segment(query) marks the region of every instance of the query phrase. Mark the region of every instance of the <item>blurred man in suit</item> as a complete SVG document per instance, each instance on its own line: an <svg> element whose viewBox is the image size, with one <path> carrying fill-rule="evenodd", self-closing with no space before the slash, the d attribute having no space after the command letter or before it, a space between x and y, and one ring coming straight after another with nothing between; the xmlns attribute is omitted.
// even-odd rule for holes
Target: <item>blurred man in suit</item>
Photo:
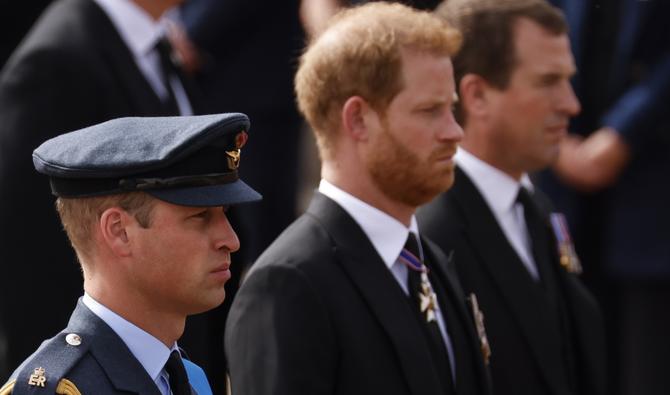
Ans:
<svg viewBox="0 0 670 395"><path fill-rule="evenodd" d="M226 330L226 348L233 393L241 395L262 394L488 394L489 385L478 336L466 306L466 301L446 256L428 240L419 237L414 214L415 209L452 185L453 177L453 154L463 133L451 114L454 86L450 57L458 47L458 34L429 13L416 11L404 5L376 2L339 13L303 55L296 79L296 90L301 110L314 130L322 160L322 180L307 212L289 227L254 263L232 306Z"/></svg>
<svg viewBox="0 0 670 395"><path fill-rule="evenodd" d="M0 75L0 191L0 260L4 276L10 280L0 293L0 332L4 333L5 344L0 349L9 366L15 366L46 337L64 326L73 303L81 292L81 285L77 278L79 272L74 255L67 245L56 215L50 207L53 203L46 185L41 183L31 167L30 154L39 143L62 132L73 130L117 117L132 115L190 115L197 106L190 86L170 61L164 38L164 22L160 17L180 0L151 1L141 0L57 0L47 9L6 64ZM36 316L28 306L40 306L41 313ZM49 284L60 283L59 292L54 293ZM54 265L53 262L71 262L71 265Z"/></svg>
<svg viewBox="0 0 670 395"><path fill-rule="evenodd" d="M457 110L464 127L464 140L455 159L457 164L455 186L419 211L420 229L445 250L454 252L454 260L465 291L477 293L484 316L492 350L491 365L494 393L516 395L557 394L604 394L604 336L597 304L575 275L580 269L566 241L559 255L558 240L568 240L566 231L553 232L548 221L560 224L560 215L549 215L550 206L528 177L528 173L548 166L556 160L561 139L565 136L569 119L580 111L580 106L569 83L575 69L564 19L560 11L541 0L449 0L436 11L461 30L464 36L463 48L453 60L460 101Z"/></svg>
<svg viewBox="0 0 670 395"><path fill-rule="evenodd" d="M670 37L667 33L667 21L670 16L670 1L613 0L605 2L590 0L551 0L565 11L579 72L572 81L584 110L570 125L571 133L562 145L558 162L554 169L541 175L540 185L566 215L573 229L577 252L589 263L584 279L599 298L605 313L611 351L611 393L632 394L665 394L670 392L670 381L665 373L665 360L670 350L670 341L665 340L670 329L670 319L659 311L670 303L670 250L668 246L667 227L670 222L670 186L664 180L670 171L670 113L666 110L670 95Z"/></svg>
<svg viewBox="0 0 670 395"><path fill-rule="evenodd" d="M297 216L297 200L300 187L300 151L303 122L296 108L293 81L299 55L305 41L299 18L300 0L280 1L252 0L189 0L180 7L181 19L184 25L184 40L174 48L180 50L186 66L191 68L209 111L218 112L238 111L247 114L253 121L254 137L245 148L245 165L242 169L243 178L263 194L263 201L251 206L238 206L229 212L229 217L240 238L242 248L234 254L237 264L233 266L233 278L226 285L228 296L222 305L209 315L211 344L207 349L212 365L210 377L215 393L224 393L226 384L223 336L227 314L243 275L262 252ZM281 162L282 171L267 171Z"/></svg>
<svg viewBox="0 0 670 395"><path fill-rule="evenodd" d="M36 0L36 1L17 3L4 3L5 12L0 15L0 34L2 38L0 41L0 68L2 67L15 49L19 44L39 16L49 4L53 0Z"/></svg>

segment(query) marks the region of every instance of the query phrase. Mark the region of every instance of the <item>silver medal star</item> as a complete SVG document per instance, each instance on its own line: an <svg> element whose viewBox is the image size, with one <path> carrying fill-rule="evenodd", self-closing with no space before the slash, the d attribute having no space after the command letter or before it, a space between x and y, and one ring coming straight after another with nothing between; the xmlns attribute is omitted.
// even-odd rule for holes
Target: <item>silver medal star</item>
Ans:
<svg viewBox="0 0 670 395"><path fill-rule="evenodd" d="M421 292L419 293L420 303L420 309L423 314L424 312L426 316L426 320L428 323L436 321L437 299L436 295L433 290L429 282L426 274L422 272L421 281Z"/></svg>

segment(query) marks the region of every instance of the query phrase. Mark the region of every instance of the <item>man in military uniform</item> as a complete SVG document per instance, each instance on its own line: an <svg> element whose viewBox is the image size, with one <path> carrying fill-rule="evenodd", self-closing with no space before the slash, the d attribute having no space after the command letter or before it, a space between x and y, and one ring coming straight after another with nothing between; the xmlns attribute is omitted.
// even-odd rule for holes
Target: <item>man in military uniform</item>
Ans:
<svg viewBox="0 0 670 395"><path fill-rule="evenodd" d="M183 358L176 342L183 332L186 317L218 306L225 298L224 284L230 277L230 254L239 248L239 242L226 217L226 208L231 205L259 200L261 196L238 178L239 155L249 126L248 118L241 114L220 114L194 117L121 118L56 137L42 144L33 154L33 162L38 171L49 176L61 220L81 264L84 278L84 296L79 300L66 329L46 342L16 370L0 394L113 394L128 393L164 395L207 394L210 390L202 370ZM40 306L32 306L36 315Z"/></svg>

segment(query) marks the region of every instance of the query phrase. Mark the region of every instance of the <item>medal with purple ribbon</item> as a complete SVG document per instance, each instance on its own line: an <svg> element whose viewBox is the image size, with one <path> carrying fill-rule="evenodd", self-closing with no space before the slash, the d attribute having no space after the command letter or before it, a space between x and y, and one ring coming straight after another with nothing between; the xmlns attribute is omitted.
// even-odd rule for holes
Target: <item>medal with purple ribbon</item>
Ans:
<svg viewBox="0 0 670 395"><path fill-rule="evenodd" d="M417 256L404 247L399 256L399 260L406 265L409 269L420 272L427 272L427 268L425 266Z"/></svg>
<svg viewBox="0 0 670 395"><path fill-rule="evenodd" d="M418 293L420 308L421 313L425 314L425 318L427 322L432 322L437 320L436 312L439 308L436 295L428 278L428 268L423 263L420 258L406 248L403 248L398 259L411 270L419 272L421 281L420 286L420 290Z"/></svg>
<svg viewBox="0 0 670 395"><path fill-rule="evenodd" d="M565 217L562 213L552 213L550 216L550 221L552 229L556 238L560 264L569 272L579 274L582 272L582 268L581 263L577 255L573 244L570 235Z"/></svg>

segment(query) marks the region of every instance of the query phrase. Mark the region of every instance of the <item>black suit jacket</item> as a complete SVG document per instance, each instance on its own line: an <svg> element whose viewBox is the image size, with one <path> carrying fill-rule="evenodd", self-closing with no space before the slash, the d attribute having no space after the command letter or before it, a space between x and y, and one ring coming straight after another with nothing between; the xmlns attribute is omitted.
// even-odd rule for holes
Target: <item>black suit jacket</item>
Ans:
<svg viewBox="0 0 670 395"><path fill-rule="evenodd" d="M59 134L118 117L161 115L164 110L158 98L138 68L130 52L107 16L92 0L58 0L48 8L2 70L0 81L0 261L6 283L0 292L0 335L4 334L7 342L7 355L0 355L8 367L15 367L35 349L42 339L56 332L66 324L72 304L82 294L80 271L55 212L47 180L33 169L31 152L45 140ZM28 306L40 306L38 316ZM6 378L9 372L0 372Z"/></svg>
<svg viewBox="0 0 670 395"><path fill-rule="evenodd" d="M605 352L602 319L596 302L573 274L569 274L559 266L557 254L551 257L552 272L543 278L544 287L534 281L510 244L482 196L470 179L457 167L455 186L450 190L419 210L418 218L421 231L446 251L453 251L456 268L465 292L476 294L485 317L485 324L492 350L491 367L494 394L534 395L541 394L571 394L570 385L560 373L564 368L564 356L569 355L575 376L573 386L579 394L604 394ZM547 311L545 290L551 290L557 296L564 325L562 329ZM545 237L553 237L548 227ZM556 242L552 238L551 251Z"/></svg>
<svg viewBox="0 0 670 395"><path fill-rule="evenodd" d="M261 394L439 394L439 375L450 372L437 372L432 363L427 341L405 295L358 224L337 204L327 197L317 193L306 213L295 222L268 248L254 265L239 291L231 309L226 330L225 342L233 392L238 395ZM459 388L463 394L487 394L489 386L487 372L482 360L470 315L466 310L465 299L444 254L431 243L422 239L427 258L433 263L433 270L447 288L448 297L455 301L456 311L446 311L467 328L467 343L455 346L474 356L472 366L459 365L460 356L456 355L457 371L467 369L475 378L476 388Z"/></svg>

